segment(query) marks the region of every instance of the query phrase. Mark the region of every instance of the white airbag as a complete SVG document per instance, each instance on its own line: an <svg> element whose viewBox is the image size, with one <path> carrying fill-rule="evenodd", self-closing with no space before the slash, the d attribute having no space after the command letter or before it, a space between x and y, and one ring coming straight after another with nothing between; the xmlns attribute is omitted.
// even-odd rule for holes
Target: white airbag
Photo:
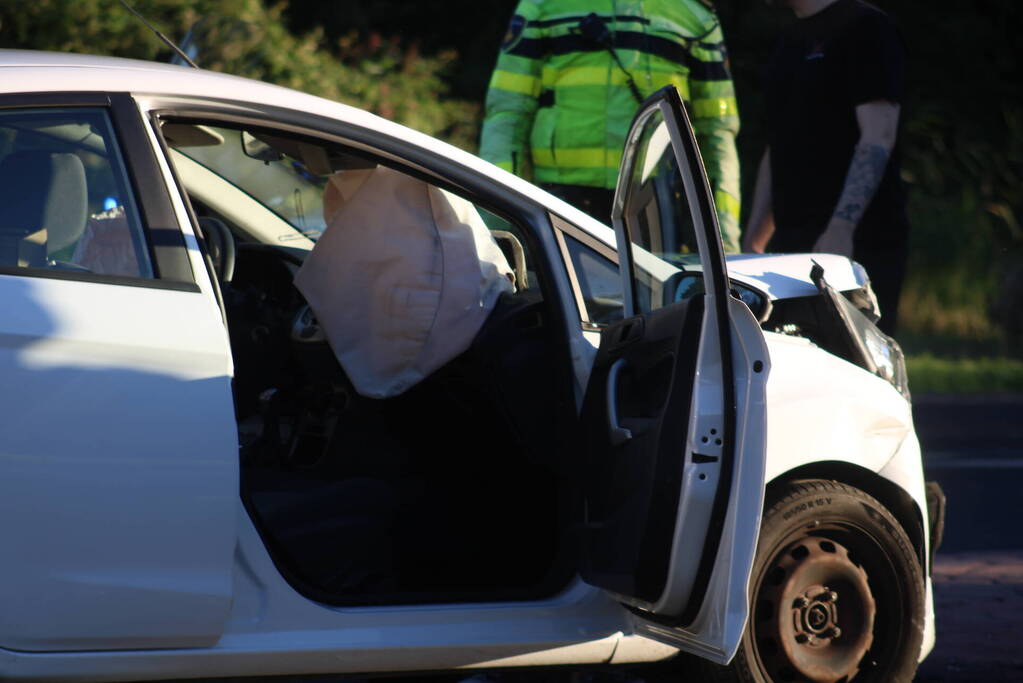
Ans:
<svg viewBox="0 0 1023 683"><path fill-rule="evenodd" d="M295 283L316 315L339 362L360 394L377 399L401 394L468 348L502 293L512 291L511 268L474 206L468 201L402 173L383 167L367 170L347 170L332 176L324 196L324 213L328 226L296 275Z"/></svg>

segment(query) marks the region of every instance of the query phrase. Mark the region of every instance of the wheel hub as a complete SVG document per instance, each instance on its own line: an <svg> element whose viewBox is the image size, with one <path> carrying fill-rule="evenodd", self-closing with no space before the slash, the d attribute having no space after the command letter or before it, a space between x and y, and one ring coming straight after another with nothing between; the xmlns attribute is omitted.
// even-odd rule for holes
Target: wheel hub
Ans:
<svg viewBox="0 0 1023 683"><path fill-rule="evenodd" d="M872 645L872 634L876 608L865 571L855 563L844 546L827 538L806 536L791 544L776 556L764 579L756 613L756 632L761 659L776 680L809 680L815 683L834 683L850 679L858 672L860 663Z"/></svg>
<svg viewBox="0 0 1023 683"><path fill-rule="evenodd" d="M801 644L814 644L823 639L835 639L841 636L841 629L839 625L838 594L826 586L812 586L794 599L792 604L793 630L795 640Z"/></svg>

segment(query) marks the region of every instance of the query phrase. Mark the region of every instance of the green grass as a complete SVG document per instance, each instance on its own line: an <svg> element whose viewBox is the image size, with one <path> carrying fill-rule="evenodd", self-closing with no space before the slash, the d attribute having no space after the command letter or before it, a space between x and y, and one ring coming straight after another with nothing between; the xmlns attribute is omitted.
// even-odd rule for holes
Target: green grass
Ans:
<svg viewBox="0 0 1023 683"><path fill-rule="evenodd" d="M956 394L1023 393L1023 360L1013 357L1009 343L999 329L988 321L985 306L964 304L961 297L947 297L955 302L941 306L914 291L913 283L904 293L900 308L900 325L896 337L906 354L911 391L915 394L932 393Z"/></svg>
<svg viewBox="0 0 1023 683"><path fill-rule="evenodd" d="M914 394L933 393L968 394L993 393L1023 393L1023 361L1000 357L960 358L944 358L925 353L906 357L910 389Z"/></svg>

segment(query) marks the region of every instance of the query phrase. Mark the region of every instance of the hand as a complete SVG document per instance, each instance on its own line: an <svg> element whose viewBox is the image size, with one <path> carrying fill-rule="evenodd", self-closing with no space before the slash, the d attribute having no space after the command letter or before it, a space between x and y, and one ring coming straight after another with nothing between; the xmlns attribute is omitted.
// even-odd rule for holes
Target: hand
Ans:
<svg viewBox="0 0 1023 683"><path fill-rule="evenodd" d="M842 226L832 224L822 233L813 246L812 251L818 253L826 253L835 254L852 258L853 254L853 229Z"/></svg>
<svg viewBox="0 0 1023 683"><path fill-rule="evenodd" d="M765 253L766 250L775 232L775 227L772 213L768 213L766 216L762 216L759 221L752 221L748 223L743 233L741 248L743 253Z"/></svg>
<svg viewBox="0 0 1023 683"><path fill-rule="evenodd" d="M742 242L742 252L747 253L764 253L768 241L771 236L764 237L760 235L747 231Z"/></svg>

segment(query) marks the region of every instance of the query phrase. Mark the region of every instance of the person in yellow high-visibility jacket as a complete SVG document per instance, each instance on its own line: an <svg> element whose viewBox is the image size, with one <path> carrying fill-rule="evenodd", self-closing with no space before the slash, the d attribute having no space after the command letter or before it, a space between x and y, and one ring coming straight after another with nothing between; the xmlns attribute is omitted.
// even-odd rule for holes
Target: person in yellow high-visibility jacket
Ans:
<svg viewBox="0 0 1023 683"><path fill-rule="evenodd" d="M607 223L627 129L642 99L668 84L674 84L686 101L714 193L724 248L729 252L739 251L739 168L735 142L739 121L733 84L730 77L721 27L713 9L703 0L520 0L503 42L487 95L480 154L484 159L522 176L532 169L532 180Z"/></svg>

